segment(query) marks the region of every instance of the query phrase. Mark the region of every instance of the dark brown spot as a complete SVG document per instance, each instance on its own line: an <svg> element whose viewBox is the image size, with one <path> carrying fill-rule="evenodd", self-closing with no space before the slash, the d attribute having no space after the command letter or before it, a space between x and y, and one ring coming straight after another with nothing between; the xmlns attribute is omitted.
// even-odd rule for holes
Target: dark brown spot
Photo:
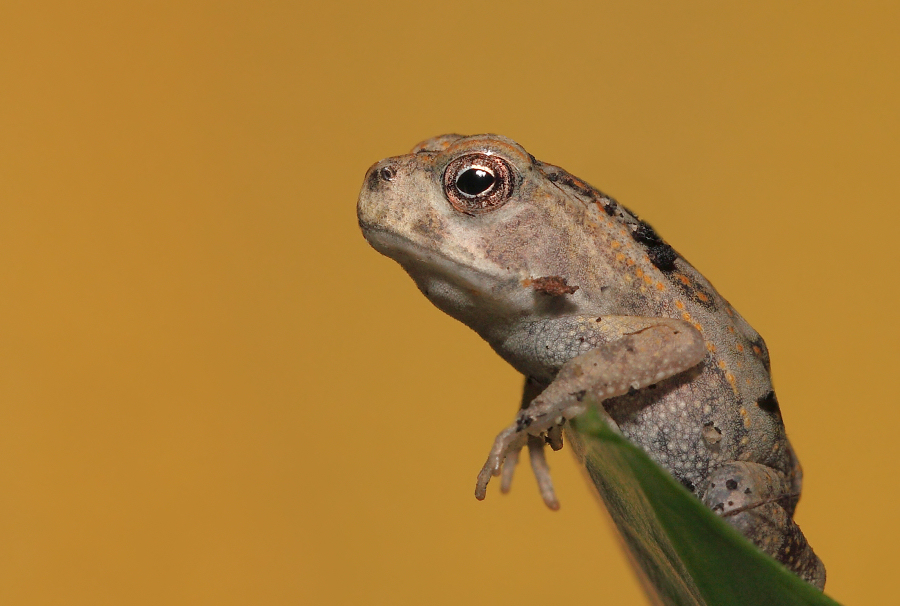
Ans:
<svg viewBox="0 0 900 606"><path fill-rule="evenodd" d="M602 204L603 208L607 215L613 216L618 207L617 201L611 198L607 197L600 200L601 205Z"/></svg>
<svg viewBox="0 0 900 606"><path fill-rule="evenodd" d="M642 221L633 225L631 234L634 240L646 246L649 259L660 270L666 272L673 270L675 267L675 261L678 257L678 255L671 246L664 242L650 225Z"/></svg>
<svg viewBox="0 0 900 606"><path fill-rule="evenodd" d="M663 244L663 240L658 235L655 231L648 223L642 221L633 225L632 226L632 236L635 241L651 247Z"/></svg>
<svg viewBox="0 0 900 606"><path fill-rule="evenodd" d="M730 479L726 481L726 487L730 490L736 490L738 486L738 484L734 479Z"/></svg>
<svg viewBox="0 0 900 606"><path fill-rule="evenodd" d="M648 256L653 264L660 270L666 272L675 269L675 261L679 256L669 244L662 244L662 245L648 249Z"/></svg>
<svg viewBox="0 0 900 606"><path fill-rule="evenodd" d="M757 405L764 411L771 414L780 414L780 407L774 391L769 391L767 394L757 401Z"/></svg>

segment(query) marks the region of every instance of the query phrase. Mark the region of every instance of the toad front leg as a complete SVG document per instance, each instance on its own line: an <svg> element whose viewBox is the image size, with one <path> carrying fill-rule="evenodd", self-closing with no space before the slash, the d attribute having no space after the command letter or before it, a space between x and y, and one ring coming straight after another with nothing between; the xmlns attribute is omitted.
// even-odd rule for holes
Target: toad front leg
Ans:
<svg viewBox="0 0 900 606"><path fill-rule="evenodd" d="M556 450L562 446L560 430L565 421L585 412L587 400L600 401L619 396L655 383L691 368L700 362L707 353L703 337L693 326L680 320L639 318L604 318L605 326L621 327L619 336L567 361L550 385L517 414L516 421L498 435L488 458L478 477L475 495L479 500L484 499L491 476L503 474L503 488L507 490L519 451L527 442L533 469L545 503L553 510L558 506L544 456L543 446L546 440ZM507 471L502 470L507 460Z"/></svg>

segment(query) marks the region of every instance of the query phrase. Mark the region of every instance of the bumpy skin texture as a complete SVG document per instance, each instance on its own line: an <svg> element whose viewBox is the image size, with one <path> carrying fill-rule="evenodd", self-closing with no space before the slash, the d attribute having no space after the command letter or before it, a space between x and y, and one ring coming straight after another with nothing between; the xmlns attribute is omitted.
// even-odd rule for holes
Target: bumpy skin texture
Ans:
<svg viewBox="0 0 900 606"><path fill-rule="evenodd" d="M527 445L544 499L551 508L558 507L544 457L544 444L560 449L564 422L583 411L586 392L600 401L613 426L761 548L813 585L823 588L826 572L792 519L801 488L801 468L786 437L778 402L771 385L768 353L762 338L716 291L710 283L639 218L616 201L558 167L538 161L515 142L497 135L445 135L421 142L410 154L381 160L368 170L358 202L358 219L365 236L375 249L399 262L434 305L473 328L503 357L527 378L522 407L514 422L501 432L477 481L476 496L482 499L491 476L502 475L501 488L507 490L520 449Z"/></svg>

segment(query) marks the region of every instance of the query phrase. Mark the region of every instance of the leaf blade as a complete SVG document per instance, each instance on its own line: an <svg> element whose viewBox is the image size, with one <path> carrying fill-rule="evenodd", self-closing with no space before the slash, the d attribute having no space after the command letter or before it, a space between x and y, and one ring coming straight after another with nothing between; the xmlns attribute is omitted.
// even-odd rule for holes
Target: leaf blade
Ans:
<svg viewBox="0 0 900 606"><path fill-rule="evenodd" d="M712 606L740 604L750 606L838 606L836 602L788 571L772 558L762 552L711 511L638 448L613 430L592 406L586 413L572 421L573 430L567 432L570 443L583 464L591 481L606 505L636 564L662 604Z"/></svg>

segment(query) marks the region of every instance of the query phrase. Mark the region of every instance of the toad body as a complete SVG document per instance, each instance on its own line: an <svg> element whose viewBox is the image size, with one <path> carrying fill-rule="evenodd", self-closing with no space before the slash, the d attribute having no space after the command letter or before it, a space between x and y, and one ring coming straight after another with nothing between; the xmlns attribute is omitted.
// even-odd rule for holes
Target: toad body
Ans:
<svg viewBox="0 0 900 606"><path fill-rule="evenodd" d="M410 154L381 160L368 170L358 201L358 221L366 238L375 249L397 261L437 307L471 327L526 378L521 407L513 422L499 434L476 483L476 496L483 499L491 477L500 475L501 490L508 490L520 451L526 446L543 498L550 508L558 508L543 448L561 449L564 424L598 401L607 421L753 542L805 580L822 589L826 571L792 518L801 490L801 469L784 430L779 404L771 384L768 352L762 338L718 293L710 283L639 218L616 201L558 167L538 161L514 141L497 135L444 135L421 142Z"/></svg>

